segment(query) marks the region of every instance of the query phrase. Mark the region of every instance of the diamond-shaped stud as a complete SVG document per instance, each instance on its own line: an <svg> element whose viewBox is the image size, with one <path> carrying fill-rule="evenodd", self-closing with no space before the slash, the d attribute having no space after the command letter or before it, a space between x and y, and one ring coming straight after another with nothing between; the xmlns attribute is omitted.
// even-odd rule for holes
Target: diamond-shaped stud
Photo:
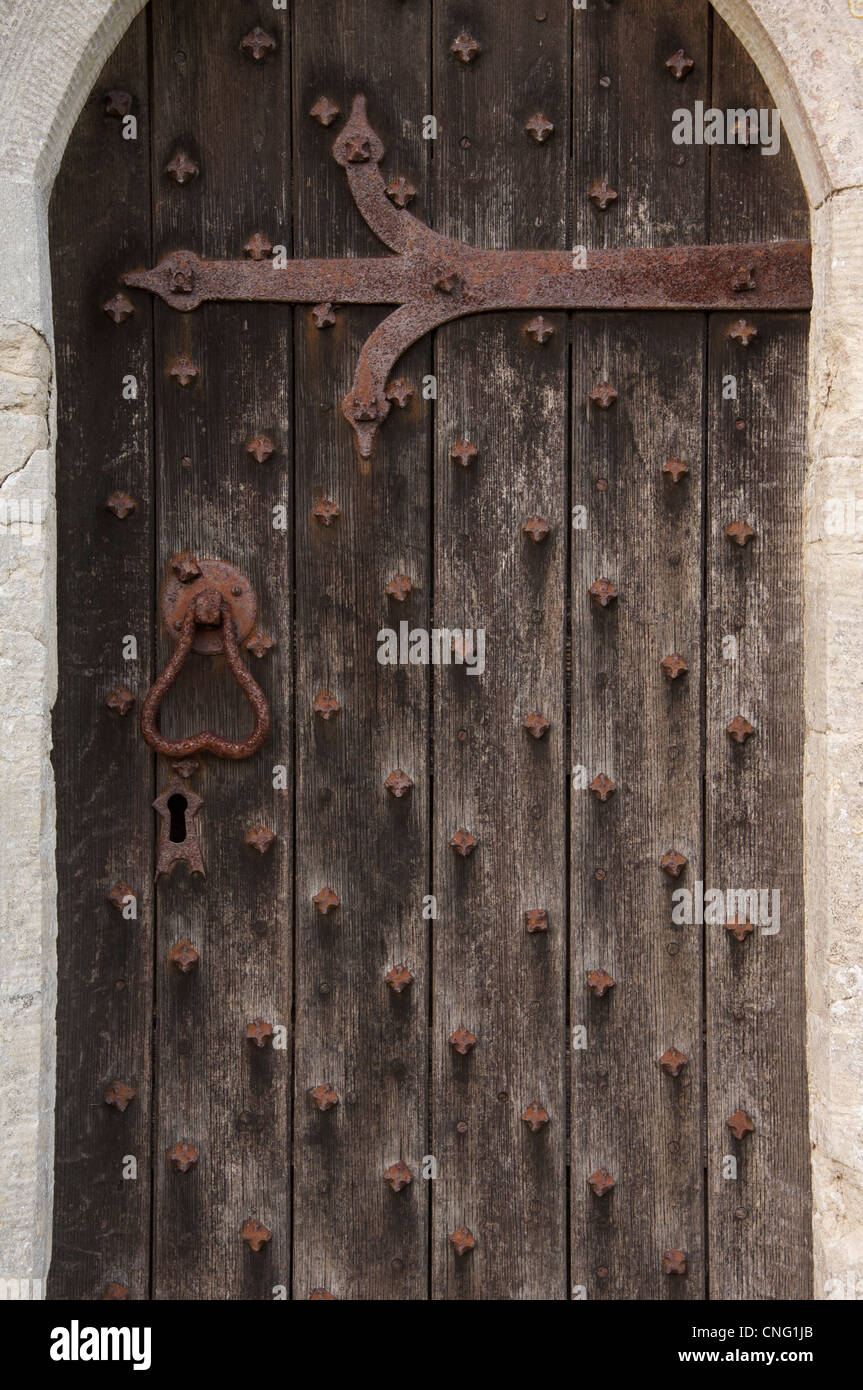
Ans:
<svg viewBox="0 0 863 1390"><path fill-rule="evenodd" d="M693 60L687 56L684 49L680 48L666 60L664 65L673 75L677 81L681 81L685 78L695 65Z"/></svg>
<svg viewBox="0 0 863 1390"><path fill-rule="evenodd" d="M258 26L255 27L241 39L240 47L243 52L257 62L261 62L278 47L277 42L273 36Z"/></svg>
<svg viewBox="0 0 863 1390"><path fill-rule="evenodd" d="M589 393L589 399L601 409L609 409L618 398L618 394L608 381L602 381L595 386Z"/></svg>
<svg viewBox="0 0 863 1390"><path fill-rule="evenodd" d="M618 194L605 177L592 183L588 191L588 197L600 210L606 210L609 204L618 199Z"/></svg>
<svg viewBox="0 0 863 1390"><path fill-rule="evenodd" d="M726 538L732 541L742 549L755 537L756 533L754 529L746 522L741 519L726 526L724 532Z"/></svg>
<svg viewBox="0 0 863 1390"><path fill-rule="evenodd" d="M123 322L135 313L135 308L126 295L119 292L101 305L103 311L112 319L115 324L119 324Z"/></svg>
<svg viewBox="0 0 863 1390"><path fill-rule="evenodd" d="M386 585L386 594L397 602L404 603L410 595L413 589L412 581L406 576L402 574L398 574Z"/></svg>
<svg viewBox="0 0 863 1390"><path fill-rule="evenodd" d="M549 924L548 911L542 908L528 910L525 914L525 929L528 934L542 933L547 932Z"/></svg>
<svg viewBox="0 0 863 1390"><path fill-rule="evenodd" d="M395 799L401 799L414 788L414 781L402 770L397 769L390 772L385 780L384 785Z"/></svg>
<svg viewBox="0 0 863 1390"><path fill-rule="evenodd" d="M546 1109L537 1102L533 1102L526 1108L521 1117L522 1121L526 1124L532 1133L537 1133L546 1125L550 1122L550 1117Z"/></svg>
<svg viewBox="0 0 863 1390"><path fill-rule="evenodd" d="M326 128L330 127L340 112L340 108L326 97L322 96L316 100L309 113L320 125Z"/></svg>
<svg viewBox="0 0 863 1390"><path fill-rule="evenodd" d="M323 689L315 697L312 704L312 711L326 722L341 711L341 707L339 701L329 690Z"/></svg>
<svg viewBox="0 0 863 1390"><path fill-rule="evenodd" d="M752 339L758 335L758 331L755 327L744 320L740 319L734 323L728 332L728 337L737 342L744 347L748 346Z"/></svg>
<svg viewBox="0 0 863 1390"><path fill-rule="evenodd" d="M339 1096L330 1083L318 1085L309 1090L308 1094L313 1103L319 1111L325 1112L339 1105Z"/></svg>
<svg viewBox="0 0 863 1390"><path fill-rule="evenodd" d="M270 1023L260 1018L256 1018L247 1026L244 1036L246 1041L251 1043L259 1049L263 1049L267 1042L273 1035L274 1030Z"/></svg>
<svg viewBox="0 0 863 1390"><path fill-rule="evenodd" d="M168 955L169 963L175 966L183 974L187 974L200 962L200 956L189 940L183 940L172 948Z"/></svg>
<svg viewBox="0 0 863 1390"><path fill-rule="evenodd" d="M341 900L338 894L329 886L326 886L313 896L312 900L317 910L321 915L326 916L332 911L341 907Z"/></svg>
<svg viewBox="0 0 863 1390"><path fill-rule="evenodd" d="M180 151L167 163L165 171L172 180L182 186L192 181L199 173L199 165L184 152Z"/></svg>
<svg viewBox="0 0 863 1390"><path fill-rule="evenodd" d="M586 975L586 986L595 997L600 998L604 997L606 993L615 986L616 982L604 968L590 971Z"/></svg>
<svg viewBox="0 0 863 1390"><path fill-rule="evenodd" d="M615 1180L607 1170L601 1168L598 1169L588 1177L587 1182L597 1197L604 1197L617 1186Z"/></svg>
<svg viewBox="0 0 863 1390"><path fill-rule="evenodd" d="M413 1175L409 1167L403 1160L399 1160L384 1171L384 1180L394 1192L399 1192L413 1181Z"/></svg>
<svg viewBox="0 0 863 1390"><path fill-rule="evenodd" d="M396 994L400 994L414 982L414 976L405 963L400 963L387 972L384 978L386 983Z"/></svg>
<svg viewBox="0 0 863 1390"><path fill-rule="evenodd" d="M599 607L606 608L618 597L618 588L606 577L601 577L590 585L587 591L592 601Z"/></svg>
<svg viewBox="0 0 863 1390"><path fill-rule="evenodd" d="M609 778L604 773L600 773L588 784L590 792L603 804L613 795L616 790L616 784Z"/></svg>
<svg viewBox="0 0 863 1390"><path fill-rule="evenodd" d="M525 126L526 133L538 144L546 143L555 129L553 123L547 119L543 113L537 111L527 122Z"/></svg>
<svg viewBox="0 0 863 1390"><path fill-rule="evenodd" d="M478 457L478 448L475 444L460 438L451 449L449 455L450 461L466 468Z"/></svg>
<svg viewBox="0 0 863 1390"><path fill-rule="evenodd" d="M476 1036L469 1030L459 1026L449 1037L448 1042L458 1054L463 1056L468 1054L478 1041Z"/></svg>
<svg viewBox="0 0 863 1390"><path fill-rule="evenodd" d="M136 703L136 698L133 692L125 687L117 687L109 693L105 701L107 708L123 716L129 713Z"/></svg>
<svg viewBox="0 0 863 1390"><path fill-rule="evenodd" d="M417 191L414 185L401 175L390 181L385 190L387 195L396 206L403 209L413 200Z"/></svg>
<svg viewBox="0 0 863 1390"><path fill-rule="evenodd" d="M672 681L677 680L681 675L685 675L688 671L688 666L684 659L677 653L671 653L663 658L660 662L660 666L665 676Z"/></svg>
<svg viewBox="0 0 863 1390"><path fill-rule="evenodd" d="M743 1109L739 1109L727 1119L726 1124L734 1136L736 1140L741 1141L747 1133L751 1133L755 1131L755 1126L748 1114Z"/></svg>
<svg viewBox="0 0 863 1390"><path fill-rule="evenodd" d="M682 460L678 458L670 458L662 465L662 474L670 478L673 484L678 484L683 477L687 476L690 472L689 466Z"/></svg>
<svg viewBox="0 0 863 1390"><path fill-rule="evenodd" d="M667 1050L658 1060L658 1064L670 1077L677 1077L688 1063L688 1058L677 1049L673 1047Z"/></svg>
<svg viewBox="0 0 863 1390"><path fill-rule="evenodd" d="M318 501L313 508L312 513L313 517L325 527L330 527L341 514L341 508L333 501L327 498L323 498Z"/></svg>
<svg viewBox="0 0 863 1390"><path fill-rule="evenodd" d="M105 116L121 119L130 114L134 102L130 93L118 90L112 90L105 93L103 108Z"/></svg>
<svg viewBox="0 0 863 1390"><path fill-rule="evenodd" d="M198 1160L198 1152L194 1145L186 1140L179 1140L168 1153L168 1159L178 1171L184 1173L197 1164Z"/></svg>
<svg viewBox="0 0 863 1390"><path fill-rule="evenodd" d="M755 730L751 723L742 716L738 715L733 718L726 726L726 732L729 737L739 745L744 744L748 738L754 734Z"/></svg>
<svg viewBox="0 0 863 1390"><path fill-rule="evenodd" d="M536 712L532 712L526 716L523 722L523 727L534 739L538 740L544 737L550 727L550 721L543 715Z"/></svg>
<svg viewBox="0 0 863 1390"><path fill-rule="evenodd" d="M540 543L550 534L551 528L548 522L544 518L537 516L532 516L525 523L522 528L523 533L527 535L534 543Z"/></svg>
<svg viewBox="0 0 863 1390"><path fill-rule="evenodd" d="M259 1252L264 1244L270 1241L272 1237L272 1232L262 1221L255 1219L248 1219L244 1224L241 1230L241 1237L253 1252Z"/></svg>
<svg viewBox="0 0 863 1390"><path fill-rule="evenodd" d="M273 248L271 241L263 233L257 232L250 236L244 245L243 250L245 255L254 261L262 261L269 256Z"/></svg>
<svg viewBox="0 0 863 1390"><path fill-rule="evenodd" d="M734 938L738 943L742 943L748 935L752 934L754 930L753 924L748 921L740 922L737 918L724 924L725 928Z"/></svg>
<svg viewBox="0 0 863 1390"><path fill-rule="evenodd" d="M687 1270L686 1256L684 1251L676 1249L665 1251L662 1256L662 1265L664 1274L671 1276L676 1275L681 1276L686 1274Z"/></svg>
<svg viewBox="0 0 863 1390"><path fill-rule="evenodd" d="M481 50L479 43L463 29L456 37L450 47L450 53L466 65L476 60Z"/></svg>
<svg viewBox="0 0 863 1390"><path fill-rule="evenodd" d="M556 331L555 327L540 314L529 322L525 329L526 334L539 344L543 345L553 337Z"/></svg>
<svg viewBox="0 0 863 1390"><path fill-rule="evenodd" d="M687 865L688 861L686 857L676 851L670 851L662 856L660 863L661 869L674 879L678 878L683 870Z"/></svg>
<svg viewBox="0 0 863 1390"><path fill-rule="evenodd" d="M275 447L270 438L265 435L258 435L248 442L245 447L245 451L257 460L258 463L264 463L272 456L275 451Z"/></svg>
<svg viewBox="0 0 863 1390"><path fill-rule="evenodd" d="M336 317L332 303L325 302L313 306L311 313L314 324L317 329L322 330L335 325L336 321Z"/></svg>
<svg viewBox="0 0 863 1390"><path fill-rule="evenodd" d="M256 824L244 836L246 845L263 855L269 851L276 838L275 834L267 827L262 824Z"/></svg>
<svg viewBox="0 0 863 1390"><path fill-rule="evenodd" d="M415 392L404 379L399 378L389 381L385 388L385 399L395 402L402 409L406 408L409 402L414 397Z"/></svg>
<svg viewBox="0 0 863 1390"><path fill-rule="evenodd" d="M103 1094L104 1103L123 1114L136 1095L135 1088L121 1080L113 1080Z"/></svg>
<svg viewBox="0 0 863 1390"><path fill-rule="evenodd" d="M185 388L200 375L199 369L186 354L181 354L172 364L169 371L169 375L177 380L180 386Z"/></svg>
<svg viewBox="0 0 863 1390"><path fill-rule="evenodd" d="M459 828L453 835L449 842L450 847L461 857L465 858L471 855L479 843L478 839L471 832L464 828Z"/></svg>
<svg viewBox="0 0 863 1390"><path fill-rule="evenodd" d="M126 492L118 491L110 495L105 502L105 509L110 511L119 519L124 519L136 510L138 506L136 499Z"/></svg>

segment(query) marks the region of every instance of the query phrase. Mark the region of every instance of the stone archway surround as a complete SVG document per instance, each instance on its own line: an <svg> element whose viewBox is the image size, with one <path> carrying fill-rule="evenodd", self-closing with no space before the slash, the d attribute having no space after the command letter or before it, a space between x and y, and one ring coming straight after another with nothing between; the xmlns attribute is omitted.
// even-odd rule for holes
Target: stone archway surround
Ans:
<svg viewBox="0 0 863 1390"><path fill-rule="evenodd" d="M810 340L809 457L805 554L807 744L804 789L808 1052L814 1204L816 1298L863 1297L863 0L714 0L715 7L750 52L772 91L804 180L812 215L814 302ZM52 389L52 322L47 206L66 142L95 79L144 0L0 0L0 479L0 1003L0 1278L44 1280L50 1263L55 1065L56 927L53 777L50 763L51 709L57 688L53 483L56 406Z"/></svg>

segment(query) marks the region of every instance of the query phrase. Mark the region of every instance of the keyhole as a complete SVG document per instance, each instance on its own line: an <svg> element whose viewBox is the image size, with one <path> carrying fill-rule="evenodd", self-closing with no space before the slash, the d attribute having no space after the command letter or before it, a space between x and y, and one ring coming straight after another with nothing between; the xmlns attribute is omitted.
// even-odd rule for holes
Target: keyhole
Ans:
<svg viewBox="0 0 863 1390"><path fill-rule="evenodd" d="M168 799L167 806L170 813L170 829L169 837L172 843L183 843L186 839L186 818L187 800L185 796L179 793L175 793Z"/></svg>

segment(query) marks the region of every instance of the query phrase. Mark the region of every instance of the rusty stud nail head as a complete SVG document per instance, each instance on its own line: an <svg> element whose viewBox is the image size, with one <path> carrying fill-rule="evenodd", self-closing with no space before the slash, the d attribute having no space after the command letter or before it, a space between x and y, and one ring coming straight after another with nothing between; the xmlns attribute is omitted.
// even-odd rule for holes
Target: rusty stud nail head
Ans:
<svg viewBox="0 0 863 1390"><path fill-rule="evenodd" d="M400 769L392 770L385 780L385 786L395 799L402 799L414 786L414 782L407 774Z"/></svg>
<svg viewBox="0 0 863 1390"><path fill-rule="evenodd" d="M535 317L526 325L525 333L542 346L553 337L556 331L555 327L540 314Z"/></svg>
<svg viewBox="0 0 863 1390"><path fill-rule="evenodd" d="M135 694L125 687L117 687L109 693L106 699L106 705L109 709L122 715L128 714L135 704L136 700Z"/></svg>
<svg viewBox="0 0 863 1390"><path fill-rule="evenodd" d="M385 191L387 195L395 205L401 209L405 208L415 197L417 191L414 185L401 176L397 176L387 185Z"/></svg>
<svg viewBox="0 0 863 1390"><path fill-rule="evenodd" d="M438 292L449 295L453 294L459 286L461 282L459 275L456 272L444 269L438 272L433 280L433 286Z"/></svg>
<svg viewBox="0 0 863 1390"><path fill-rule="evenodd" d="M523 722L523 728L536 740L542 739L545 735L550 727L550 721L543 715L536 712L529 713Z"/></svg>
<svg viewBox="0 0 863 1390"><path fill-rule="evenodd" d="M312 711L326 722L341 711L341 707L339 701L329 690L323 689L315 697L312 704Z"/></svg>
<svg viewBox="0 0 863 1390"><path fill-rule="evenodd" d="M520 1118L525 1122L532 1133L538 1133L550 1120L549 1114L545 1108L537 1102L533 1102L526 1109Z"/></svg>
<svg viewBox="0 0 863 1390"><path fill-rule="evenodd" d="M589 393L589 399L601 409L609 409L618 398L618 394L608 381L602 381L595 386Z"/></svg>
<svg viewBox="0 0 863 1390"><path fill-rule="evenodd" d="M400 994L414 982L414 976L404 963L400 963L387 972L384 978L386 983L396 994Z"/></svg>
<svg viewBox="0 0 863 1390"><path fill-rule="evenodd" d="M680 48L667 59L664 65L673 75L677 81L682 81L695 65L693 60L687 56L684 50Z"/></svg>
<svg viewBox="0 0 863 1390"><path fill-rule="evenodd" d="M472 854L480 841L469 831L462 827L454 833L449 842L450 847L461 857L466 858Z"/></svg>
<svg viewBox="0 0 863 1390"><path fill-rule="evenodd" d="M608 991L614 987L617 982L603 968L587 972L586 979L587 987L594 996L598 998L604 997Z"/></svg>
<svg viewBox="0 0 863 1390"><path fill-rule="evenodd" d="M459 1055L466 1056L477 1043L477 1038L473 1033L463 1027L459 1027L450 1036L448 1040L449 1043Z"/></svg>
<svg viewBox="0 0 863 1390"><path fill-rule="evenodd" d="M334 1295L325 1288L320 1287L313 1290L310 1296L310 1301L336 1301Z"/></svg>
<svg viewBox="0 0 863 1390"><path fill-rule="evenodd" d="M310 110L309 115L323 127L327 128L331 126L336 118L340 113L340 108L325 96L321 96L314 104Z"/></svg>
<svg viewBox="0 0 863 1390"><path fill-rule="evenodd" d="M112 319L115 324L119 324L123 322L135 313L135 308L127 296L119 292L101 305L102 310Z"/></svg>
<svg viewBox="0 0 863 1390"><path fill-rule="evenodd" d="M168 374L177 380L180 386L184 388L200 375L199 369L186 354L181 354L173 363Z"/></svg>
<svg viewBox="0 0 863 1390"><path fill-rule="evenodd" d="M466 65L476 60L481 50L478 42L463 29L452 42L450 49L450 53Z"/></svg>
<svg viewBox="0 0 863 1390"><path fill-rule="evenodd" d="M683 1250L672 1249L664 1252L662 1258L663 1273L670 1276L675 1275L685 1275L687 1271L686 1254Z"/></svg>
<svg viewBox="0 0 863 1390"><path fill-rule="evenodd" d="M755 530L747 523L741 520L739 520L725 527L724 533L727 538L742 548L748 544L756 534Z"/></svg>
<svg viewBox="0 0 863 1390"><path fill-rule="evenodd" d="M167 165L165 171L172 180L180 185L184 185L194 179L199 173L199 167L185 152L179 151Z"/></svg>
<svg viewBox="0 0 863 1390"><path fill-rule="evenodd" d="M458 1256L462 1256L474 1249L476 1244L474 1237L468 1228L464 1227L460 1227L448 1236L449 1241L453 1247Z"/></svg>
<svg viewBox="0 0 863 1390"><path fill-rule="evenodd" d="M599 773L589 784L589 790L600 802L605 803L616 790L616 784L603 773Z"/></svg>
<svg viewBox="0 0 863 1390"><path fill-rule="evenodd" d="M599 209L604 210L618 197L617 191L608 182L607 178L603 177L592 184L588 190L588 197Z"/></svg>
<svg viewBox="0 0 863 1390"><path fill-rule="evenodd" d="M309 1097L320 1112L330 1111L340 1103L338 1095L330 1083L318 1085L308 1091Z"/></svg>
<svg viewBox="0 0 863 1390"><path fill-rule="evenodd" d="M254 629L244 643L245 648L251 652L259 659L260 659L276 645L275 641L265 634L257 629Z"/></svg>
<svg viewBox="0 0 863 1390"><path fill-rule="evenodd" d="M554 131L554 124L547 119L543 113L537 112L527 121L524 130L536 143L541 144L545 143Z"/></svg>
<svg viewBox="0 0 863 1390"><path fill-rule="evenodd" d="M122 912L127 903L127 899L136 897L133 890L125 881L120 881L114 885L107 895L107 899L118 912Z"/></svg>
<svg viewBox="0 0 863 1390"><path fill-rule="evenodd" d="M182 974L187 974L200 962L200 956L189 940L183 940L170 950L168 958L170 964L175 965Z"/></svg>
<svg viewBox="0 0 863 1390"><path fill-rule="evenodd" d="M131 1294L127 1286L115 1282L111 1282L106 1285L104 1292L102 1296L102 1301L124 1301L131 1300Z"/></svg>
<svg viewBox="0 0 863 1390"><path fill-rule="evenodd" d="M243 52L257 62L261 62L278 46L274 37L258 26L256 26L241 40L240 47Z"/></svg>
<svg viewBox="0 0 863 1390"><path fill-rule="evenodd" d="M449 458L452 463L456 463L466 468L477 458L479 452L476 445L463 439L459 439L450 451Z"/></svg>
<svg viewBox="0 0 863 1390"><path fill-rule="evenodd" d="M606 608L618 598L618 588L606 577L601 577L590 585L587 591L592 601L599 607Z"/></svg>
<svg viewBox="0 0 863 1390"><path fill-rule="evenodd" d="M270 1023L260 1018L256 1018L247 1026L244 1036L246 1041L254 1044L257 1048L262 1049L269 1038L273 1036L273 1028Z"/></svg>
<svg viewBox="0 0 863 1390"><path fill-rule="evenodd" d="M401 603L405 602L412 591L413 587L411 580L406 576L402 574L398 574L386 585L386 592L388 596Z"/></svg>
<svg viewBox="0 0 863 1390"><path fill-rule="evenodd" d="M736 1140L741 1141L747 1133L751 1133L755 1131L755 1126L748 1114L743 1109L739 1109L727 1119L726 1124L734 1136Z"/></svg>
<svg viewBox="0 0 863 1390"><path fill-rule="evenodd" d="M276 838L275 834L267 827L261 824L256 824L245 834L245 844L262 855L268 852Z"/></svg>
<svg viewBox="0 0 863 1390"><path fill-rule="evenodd" d="M331 302L323 302L313 306L311 312L314 324L317 329L322 330L335 325L336 321L336 316Z"/></svg>
<svg viewBox="0 0 863 1390"><path fill-rule="evenodd" d="M244 254L254 261L262 261L272 253L273 246L271 242L263 233L255 232L248 238L243 247Z"/></svg>
<svg viewBox="0 0 863 1390"><path fill-rule="evenodd" d="M728 332L728 337L737 342L742 346L747 347L752 339L758 335L758 329L744 320L740 319L734 323Z"/></svg>
<svg viewBox="0 0 863 1390"><path fill-rule="evenodd" d="M679 877L682 871L687 865L688 861L686 857L676 851L669 851L660 859L660 868L664 871L671 877L675 879Z"/></svg>
<svg viewBox="0 0 863 1390"><path fill-rule="evenodd" d="M176 772L180 777L186 780L199 770L200 764L198 760L194 758L187 758L172 762L172 770Z"/></svg>
<svg viewBox="0 0 863 1390"><path fill-rule="evenodd" d="M413 1182L413 1175L409 1167L403 1160L399 1160L384 1171L384 1181L397 1193Z"/></svg>
<svg viewBox="0 0 863 1390"><path fill-rule="evenodd" d="M670 1077L677 1077L687 1064L689 1059L677 1049L673 1047L667 1050L658 1060L658 1064Z"/></svg>
<svg viewBox="0 0 863 1390"><path fill-rule="evenodd" d="M186 1140L179 1140L169 1152L168 1159L179 1172L185 1173L198 1162L198 1152L192 1143Z"/></svg>
<svg viewBox="0 0 863 1390"><path fill-rule="evenodd" d="M685 660L677 653L671 653L663 658L660 663L661 668L665 676L672 681L677 680L679 676L684 675L688 672L689 668Z"/></svg>
<svg viewBox="0 0 863 1390"><path fill-rule="evenodd" d="M416 393L403 378L397 378L388 382L385 388L385 395L386 399L397 403L401 409L405 408Z"/></svg>
<svg viewBox="0 0 863 1390"><path fill-rule="evenodd" d="M272 1232L264 1223L256 1219L248 1219L244 1224L241 1231L241 1237L253 1252L259 1252L264 1244L270 1241Z"/></svg>
<svg viewBox="0 0 863 1390"><path fill-rule="evenodd" d="M754 930L753 924L748 921L740 922L737 918L724 924L725 928L734 938L738 943L742 943Z"/></svg>
<svg viewBox="0 0 863 1390"><path fill-rule="evenodd" d="M551 528L549 524L544 518L536 516L532 516L525 523L522 529L524 533L536 544L542 542L550 534Z"/></svg>
<svg viewBox="0 0 863 1390"><path fill-rule="evenodd" d="M543 908L528 910L525 914L525 929L530 934L542 933L548 930L549 923L547 910Z"/></svg>
<svg viewBox="0 0 863 1390"><path fill-rule="evenodd" d="M312 516L316 518L323 526L328 527L332 526L335 520L342 514L341 509L334 501L325 498L318 501L315 505L312 511Z"/></svg>
<svg viewBox="0 0 863 1390"><path fill-rule="evenodd" d="M614 1178L610 1174L607 1170L600 1168L588 1177L587 1182L596 1196L601 1198L607 1195L616 1185Z"/></svg>
<svg viewBox="0 0 863 1390"><path fill-rule="evenodd" d="M732 280L732 288L733 292L738 293L754 290L756 286L754 267L750 266L742 266L735 271Z"/></svg>
<svg viewBox="0 0 863 1390"><path fill-rule="evenodd" d="M731 720L726 726L726 732L729 737L739 745L744 744L749 737L755 733L754 727L743 717L739 715Z"/></svg>
<svg viewBox="0 0 863 1390"><path fill-rule="evenodd" d="M122 1081L116 1080L111 1082L104 1092L104 1102L108 1105L123 1113L135 1097L136 1093L135 1088Z"/></svg>
<svg viewBox="0 0 863 1390"><path fill-rule="evenodd" d="M682 460L675 457L667 460L662 467L662 474L670 478L673 484L678 484L683 477L687 476L690 472L689 466Z"/></svg>
<svg viewBox="0 0 863 1390"><path fill-rule="evenodd" d="M252 456L259 463L264 463L272 456L275 451L275 447L270 439L265 435L258 435L246 444L245 448L245 452Z"/></svg>
<svg viewBox="0 0 863 1390"><path fill-rule="evenodd" d="M105 116L121 119L130 114L133 102L132 94L119 90L110 90L105 94L103 110Z"/></svg>
<svg viewBox="0 0 863 1390"><path fill-rule="evenodd" d="M111 494L105 501L105 509L111 511L118 519L124 519L138 509L138 502L129 493L119 491Z"/></svg>
<svg viewBox="0 0 863 1390"><path fill-rule="evenodd" d="M312 900L317 910L321 915L326 916L333 910L340 908L341 904L341 900L338 894L329 886L326 886L313 896Z"/></svg>

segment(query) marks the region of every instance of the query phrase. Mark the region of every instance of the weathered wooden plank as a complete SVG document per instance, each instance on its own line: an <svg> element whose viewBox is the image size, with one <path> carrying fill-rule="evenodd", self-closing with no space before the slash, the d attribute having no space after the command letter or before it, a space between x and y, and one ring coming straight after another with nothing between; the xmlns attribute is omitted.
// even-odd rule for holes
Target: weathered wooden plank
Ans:
<svg viewBox="0 0 863 1390"><path fill-rule="evenodd" d="M308 308L296 310L296 372L297 808L294 1294L304 1300L317 1288L343 1299L418 1299L427 1295L427 1191L421 1161L427 1150L427 1024L429 924L421 916L429 878L428 669L418 666L392 668L377 663L379 629L429 623L430 598L427 413L417 393L403 412L395 406L370 464L361 464L338 405L348 388L362 342L385 311L336 309L336 324L319 331ZM422 216L429 152L420 130L429 105L427 16L415 5L314 0L296 15L294 86L297 255L385 254L350 199L343 170L332 160L331 145L357 93L368 95L370 120L386 146L385 175L403 174L421 191L410 209ZM417 390L431 358L428 343L408 354L396 370ZM336 695L342 710L328 721L313 713L312 704L322 688ZM321 126L308 114L322 95L341 108L331 127ZM409 794L396 800L384 786L388 773L401 769L415 782ZM416 979L401 995L386 986L385 974L404 962ZM412 1170L412 1184L395 1193L383 1173L401 1160ZM387 586L397 574L407 575L414 588L403 604L386 595ZM308 1091L332 1085L340 1103L327 1111L317 1110ZM341 906L324 916L311 900L328 886L341 898ZM341 513L328 527L311 512L326 497Z"/></svg>
<svg viewBox="0 0 863 1390"><path fill-rule="evenodd" d="M117 325L99 307L117 292L119 276L130 259L148 261L151 253L148 178L149 133L146 18L136 20L99 77L72 134L50 207L58 403L57 505L64 558L58 569L59 695L53 716L58 806L58 1035L55 1206L51 1298L100 1298L107 1283L123 1284L134 1299L149 1296L152 955L155 926L152 884L151 759L138 734L135 710L122 715L105 706L110 691L127 686L141 701L152 678L151 579L153 536L151 359L153 314L148 299L138 304L135 316ZM105 95L111 89L129 93L138 125L137 140L122 139L121 121L105 114ZM138 1093L124 1114L106 1105L102 1095L113 1080L123 1080ZM122 880L137 898L137 919L125 918L105 897ZM105 500L116 491L128 492L138 505L124 520L105 509ZM123 399L123 377L137 378L137 399ZM123 660L126 635L137 641L137 660Z"/></svg>
<svg viewBox="0 0 863 1390"><path fill-rule="evenodd" d="M207 879L187 879L182 865L161 885L157 975L158 1104L155 1155L157 1222L153 1293L160 1298L267 1298L290 1283L289 1125L291 992L291 601L290 562L291 358L289 313L281 307L207 306L186 317L160 305L156 329L158 413L158 578L179 550L230 561L250 580L258 596L260 626L278 645L261 659L244 652L273 707L273 731L264 749L247 762L207 761L189 784L205 798L198 820ZM276 245L290 240L290 35L287 15L267 12L264 23L278 46L258 63L239 47L253 19L218 3L154 6L153 198L157 256L182 246L207 254L240 256L249 234L262 231ZM205 726L234 737L250 728L250 714L221 658L193 657L165 704L162 728L173 737ZM202 957L198 968L186 977L168 964L168 952L182 938L190 939ZM169 160L182 151L200 167L194 180L179 186L164 173ZM257 1017L287 1031L260 1049L245 1039L246 1027ZM180 1139L189 1139L200 1152L197 1166L183 1174L167 1158ZM240 1231L249 1219L263 1221L273 1236L257 1253L244 1244ZM181 352L191 357L201 373L185 390L168 373ZM243 841L258 822L275 832L276 840L264 856ZM271 439L276 452L262 464L247 452L247 444L260 433ZM274 506L287 507L285 529L274 529ZM159 655L163 663L173 644L160 632ZM158 786L163 790L171 769L160 759ZM284 791L273 786L277 767L284 768Z"/></svg>
<svg viewBox="0 0 863 1390"><path fill-rule="evenodd" d="M434 889L440 910L434 936L434 974L432 1150L440 1167L434 1190L432 1253L433 1296L439 1299L563 1299L566 1289L566 894L566 814L565 638L568 340L565 315L544 315L555 334L542 344L525 333L532 316L507 314L465 320L440 332L436 342L435 521L435 626L483 629L487 643L483 674L446 666L434 671ZM435 104L442 126L435 150L435 223L439 230L491 247L565 247L570 94L568 5L512 8L503 27L496 4L434 7ZM463 27L481 51L467 67L449 51ZM462 827L480 840L471 857L460 858L448 841ZM544 143L535 142L524 126L536 114L556 127ZM545 518L552 532L537 544L522 531L531 515ZM460 438L475 445L479 454L466 468L449 456ZM461 1027L479 1040L462 1056L448 1040ZM551 727L537 740L523 727L529 714L543 715ZM477 1245L462 1256L448 1238L465 1227ZM539 909L548 913L548 931L527 932L526 916ZM534 1133L523 1117L535 1104L550 1118Z"/></svg>

